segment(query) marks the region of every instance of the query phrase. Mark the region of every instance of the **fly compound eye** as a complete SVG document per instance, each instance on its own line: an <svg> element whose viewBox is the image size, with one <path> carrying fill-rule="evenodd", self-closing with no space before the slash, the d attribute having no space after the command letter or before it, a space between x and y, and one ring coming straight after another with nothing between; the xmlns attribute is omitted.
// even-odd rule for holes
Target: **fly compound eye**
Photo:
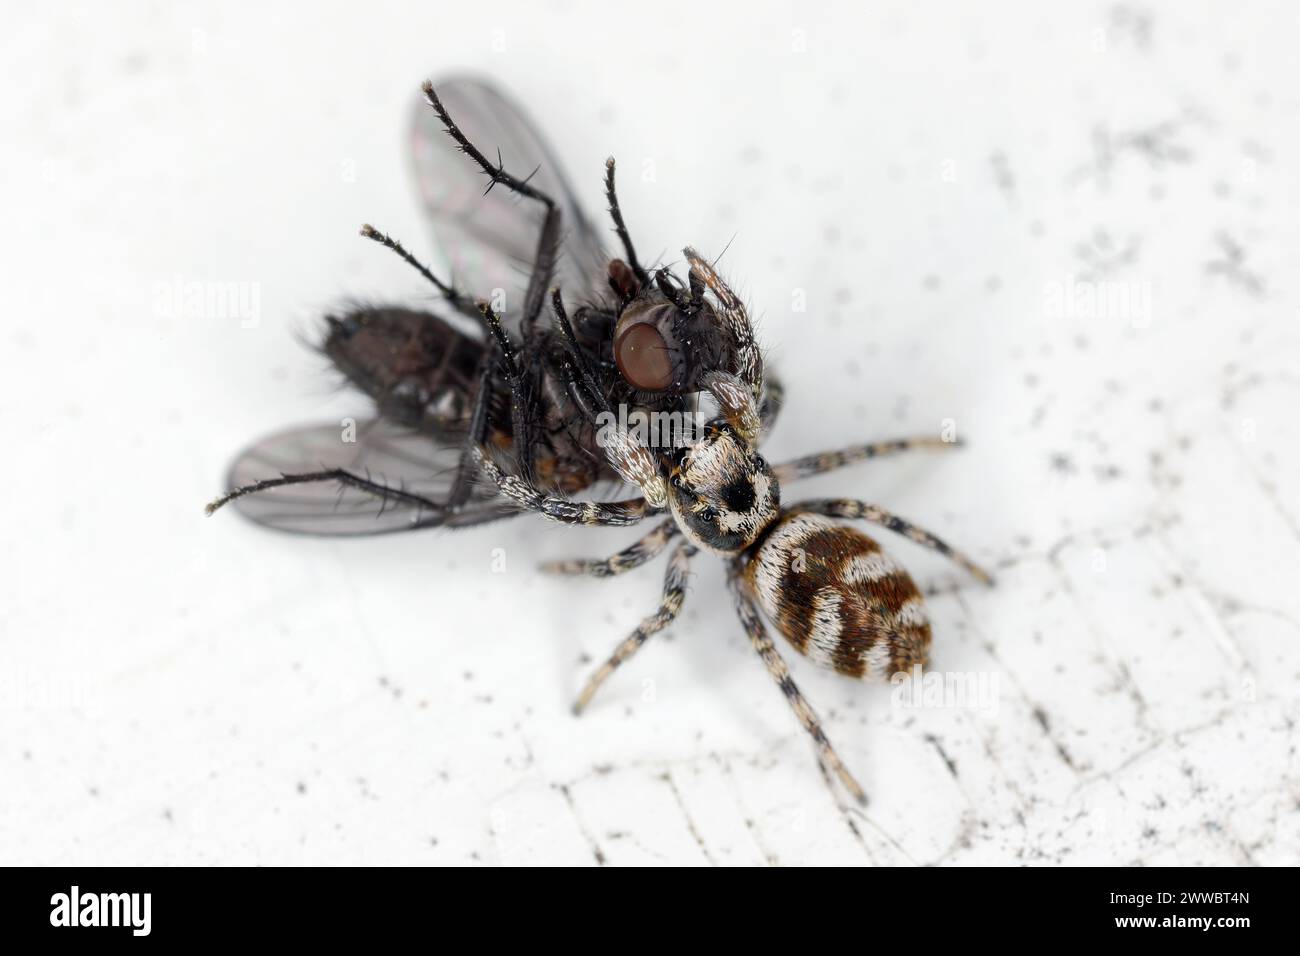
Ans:
<svg viewBox="0 0 1300 956"><path fill-rule="evenodd" d="M663 391L673 383L673 366L666 341L656 326L649 322L638 322L628 326L617 338L614 348L614 355L618 368L626 380L636 388L648 391Z"/></svg>

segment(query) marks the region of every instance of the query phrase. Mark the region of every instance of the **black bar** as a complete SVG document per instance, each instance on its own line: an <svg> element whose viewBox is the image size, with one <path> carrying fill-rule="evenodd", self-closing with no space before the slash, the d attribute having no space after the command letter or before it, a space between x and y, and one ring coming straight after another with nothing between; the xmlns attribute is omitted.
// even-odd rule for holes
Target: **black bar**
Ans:
<svg viewBox="0 0 1300 956"><path fill-rule="evenodd" d="M794 934L802 920L811 939L826 932L861 934L860 946L878 945L881 936L910 935L917 945L990 939L1026 941L1119 941L1184 944L1195 937L1233 946L1260 930L1283 933L1291 928L1282 911L1291 898L1295 871L1282 869L927 869L779 874L766 878L764 913L742 916L734 893L736 876L700 884L711 895L701 896L677 877L655 892L628 897L622 878L606 874L594 890L577 874L572 891L553 878L538 882L534 875L462 873L403 869L60 869L4 869L5 890L0 895L0 939L38 944L57 943L66 936L89 945L192 941L208 945L259 942L326 945L400 943L421 927L433 942L444 931L483 933L482 944L520 932L535 945L577 944L600 926L600 938L610 944L631 926L654 927L665 943L697 922L744 937L762 930L777 906ZM67 926L74 885L82 917L94 912L118 919L119 926ZM819 913L807 909L817 899L831 908ZM148 894L148 934L144 933L144 894ZM641 912L626 911L633 899Z"/></svg>

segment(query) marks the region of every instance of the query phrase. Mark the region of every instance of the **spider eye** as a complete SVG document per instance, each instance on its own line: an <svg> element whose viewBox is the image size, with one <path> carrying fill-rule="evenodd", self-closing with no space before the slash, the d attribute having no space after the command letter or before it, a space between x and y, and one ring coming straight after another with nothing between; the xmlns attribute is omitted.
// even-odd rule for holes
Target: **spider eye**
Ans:
<svg viewBox="0 0 1300 956"><path fill-rule="evenodd" d="M706 522L712 522L716 520L718 516L718 513L716 509L712 507L706 507L697 512L697 516L702 520Z"/></svg>
<svg viewBox="0 0 1300 956"><path fill-rule="evenodd" d="M671 385L673 380L673 370L667 343L655 325L647 322L639 322L628 327L617 338L614 348L615 361L624 378L634 387L649 391L663 391Z"/></svg>

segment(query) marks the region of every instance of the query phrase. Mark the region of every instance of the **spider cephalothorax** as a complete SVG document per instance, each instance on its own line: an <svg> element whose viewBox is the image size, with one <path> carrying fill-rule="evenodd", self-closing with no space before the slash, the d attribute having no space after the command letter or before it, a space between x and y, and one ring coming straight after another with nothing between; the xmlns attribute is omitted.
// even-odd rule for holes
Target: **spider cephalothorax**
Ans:
<svg viewBox="0 0 1300 956"><path fill-rule="evenodd" d="M688 540L702 548L719 554L734 554L749 546L779 514L779 483L764 459L753 452L725 420L715 420L707 425L700 441L679 451L670 473L670 498L672 514Z"/></svg>

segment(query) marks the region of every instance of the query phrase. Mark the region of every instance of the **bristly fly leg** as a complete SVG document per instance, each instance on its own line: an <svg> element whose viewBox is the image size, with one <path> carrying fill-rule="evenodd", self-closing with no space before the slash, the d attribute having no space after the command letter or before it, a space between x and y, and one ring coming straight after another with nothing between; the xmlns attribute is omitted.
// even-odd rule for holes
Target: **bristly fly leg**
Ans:
<svg viewBox="0 0 1300 956"><path fill-rule="evenodd" d="M530 363L531 373L519 363L516 350L502 324L499 316L487 302L480 302L479 309L495 343L500 366L511 388L511 423L514 448L523 478L530 484L534 481L535 469L534 453L540 440L540 429L534 411L537 406L537 385L541 363ZM480 447L483 436L479 435L477 441L471 441L469 448ZM526 341L524 348L529 349Z"/></svg>
<svg viewBox="0 0 1300 956"><path fill-rule="evenodd" d="M627 263L643 288L650 284L650 276L639 262L629 233L626 227L617 195L615 184L615 160L610 156L606 161L606 177L605 181L606 195L609 205L608 210L615 225L615 230L623 247Z"/></svg>
<svg viewBox="0 0 1300 956"><path fill-rule="evenodd" d="M518 195L541 203L545 210L533 264L526 291L520 326L523 354L531 357L539 346L535 332L536 320L542 309L545 295L553 276L559 252L562 222L561 209L550 195L529 183L527 178L521 179L505 170L499 154L497 163L493 164L461 130L438 97L431 82L426 81L422 88L426 100L438 116L447 132L463 152L475 162L490 180L485 192L500 184ZM489 309L482 312L492 334L501 345L503 364L511 383L515 449L523 476L531 483L534 477L536 444L539 436L530 401L536 398L541 386L541 363L535 361L515 362L512 348L494 312Z"/></svg>
<svg viewBox="0 0 1300 956"><path fill-rule="evenodd" d="M476 303L462 293L451 284L442 281L434 273L407 251L399 241L376 229L371 224L363 224L359 231L362 236L379 243L394 252L430 282L457 311L481 324L482 318Z"/></svg>
<svg viewBox="0 0 1300 956"><path fill-rule="evenodd" d="M431 82L426 81L422 88L426 100L435 111L448 133L464 153L472 159L490 179L487 192L499 183L518 195L537 201L545 207L545 213L534 262L525 297L521 329L526 345L531 341L535 321L541 310L546 292L550 285L557 259L561 234L561 209L552 197L529 183L527 178L521 179L505 170L498 153L498 161L495 165L462 132L438 97Z"/></svg>
<svg viewBox="0 0 1300 956"><path fill-rule="evenodd" d="M435 515L444 514L447 510L444 506L431 499L360 476L343 469L328 469L316 472L282 475L276 478L266 479L236 488L218 497L205 506L205 514L210 515L232 501L247 495L287 486L324 482L336 482L343 487L350 487L371 495L383 501L389 501L418 509L413 524L421 520L420 513L426 511Z"/></svg>
<svg viewBox="0 0 1300 956"><path fill-rule="evenodd" d="M448 495L446 506L449 510L454 511L464 506L469 499L478 473L476 450L486 440L488 427L488 414L492 389L492 373L497 350L494 343L485 348L480 365L477 388L469 425L467 439L460 452L455 479Z"/></svg>

